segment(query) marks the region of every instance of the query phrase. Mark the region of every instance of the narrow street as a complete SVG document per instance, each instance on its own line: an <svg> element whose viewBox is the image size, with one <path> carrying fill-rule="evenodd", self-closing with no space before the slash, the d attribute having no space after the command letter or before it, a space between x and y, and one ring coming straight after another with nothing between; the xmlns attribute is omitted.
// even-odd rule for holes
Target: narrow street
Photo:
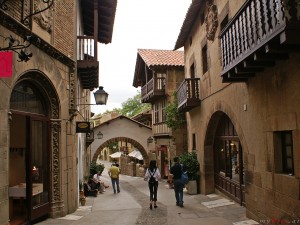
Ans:
<svg viewBox="0 0 300 225"><path fill-rule="evenodd" d="M107 169L111 164L106 162L100 162L105 164L106 167L103 173L103 181L110 186L104 194L100 194L96 197L87 197L86 206L80 206L77 211L62 218L52 219L48 219L37 224L52 224L59 225L70 224L74 225L78 224L82 225L87 224L112 225L161 225L165 224L172 225L180 225L184 224L195 225L242 225L240 224L250 225L259 224L256 222L245 217L245 208L230 200L218 195L184 195L184 209L175 205L174 190L168 188L166 180L162 180L159 184L158 199L158 208L151 210L149 208L149 196L147 183L141 177L133 177L121 175L120 180L121 193L117 194L113 194L111 184L107 173Z"/></svg>

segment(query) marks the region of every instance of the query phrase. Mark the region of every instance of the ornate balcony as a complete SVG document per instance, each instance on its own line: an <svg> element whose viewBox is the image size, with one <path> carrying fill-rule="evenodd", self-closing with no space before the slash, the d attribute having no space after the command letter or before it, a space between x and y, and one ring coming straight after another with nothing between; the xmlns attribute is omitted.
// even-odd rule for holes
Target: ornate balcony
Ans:
<svg viewBox="0 0 300 225"><path fill-rule="evenodd" d="M245 3L223 30L220 36L222 55L223 70L221 74L224 82L245 82L251 77L255 76L255 73L263 71L265 67L274 66L277 60L287 60L290 52L294 50L299 50L300 44L300 35L299 6L299 0L289 0L285 1L277 0L248 0Z"/></svg>
<svg viewBox="0 0 300 225"><path fill-rule="evenodd" d="M177 91L178 109L178 111L185 112L190 110L193 108L200 106L201 100L200 102L199 90L199 86L200 78L186 78L180 85Z"/></svg>
<svg viewBox="0 0 300 225"><path fill-rule="evenodd" d="M82 83L83 89L88 89L93 90L93 89L98 87L98 81L99 63L97 59L97 53L94 52L97 51L97 41L94 40L94 37L90 36L79 36L77 37L78 43L77 68L78 74L80 78Z"/></svg>
<svg viewBox="0 0 300 225"><path fill-rule="evenodd" d="M150 103L161 97L165 95L165 78L163 77L157 77L155 76L141 88L141 99L142 103Z"/></svg>

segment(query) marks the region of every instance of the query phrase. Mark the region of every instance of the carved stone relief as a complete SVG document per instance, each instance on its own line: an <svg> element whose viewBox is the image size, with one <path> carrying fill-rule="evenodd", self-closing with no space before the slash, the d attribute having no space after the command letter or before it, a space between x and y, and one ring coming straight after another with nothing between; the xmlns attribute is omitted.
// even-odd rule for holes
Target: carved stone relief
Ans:
<svg viewBox="0 0 300 225"><path fill-rule="evenodd" d="M209 1L207 4L208 9L207 14L205 18L207 37L207 39L213 41L215 37L216 32L218 27L218 10L217 6L213 4L213 1Z"/></svg>
<svg viewBox="0 0 300 225"><path fill-rule="evenodd" d="M34 18L34 19L40 27L50 33L52 32L52 27L53 13L51 8L35 15ZM35 12L40 11L46 8L47 8L49 3L45 3L44 1L35 1L34 6L34 8Z"/></svg>

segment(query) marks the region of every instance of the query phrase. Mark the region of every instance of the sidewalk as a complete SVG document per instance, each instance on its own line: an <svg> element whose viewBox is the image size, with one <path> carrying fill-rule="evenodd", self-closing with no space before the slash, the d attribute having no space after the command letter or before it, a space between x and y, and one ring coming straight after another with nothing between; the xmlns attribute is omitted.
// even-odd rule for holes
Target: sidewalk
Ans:
<svg viewBox="0 0 300 225"><path fill-rule="evenodd" d="M195 225L254 225L258 223L245 217L245 208L234 202L221 196L214 194L206 196L204 195L192 195L184 194L184 207L181 208L175 205L174 189L169 189L165 180L159 181L158 196L158 208L151 210L149 208L149 192L147 184L142 178L120 175L120 184L121 192L118 194L113 194L110 180L107 174L107 169L112 163L102 162L106 167L102 178L104 182L110 186L104 194L99 194L98 197L87 197L86 206L80 206L77 211L64 217L55 219L48 219L37 224L52 224L59 225L70 224L74 225L78 224L83 225L88 224L111 225L161 225L165 224L170 225L180 225L184 224Z"/></svg>

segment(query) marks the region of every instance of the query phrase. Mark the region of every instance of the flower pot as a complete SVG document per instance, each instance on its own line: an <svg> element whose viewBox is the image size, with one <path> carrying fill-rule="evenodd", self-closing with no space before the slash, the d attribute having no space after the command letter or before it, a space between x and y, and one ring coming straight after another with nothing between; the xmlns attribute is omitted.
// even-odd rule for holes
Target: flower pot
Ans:
<svg viewBox="0 0 300 225"><path fill-rule="evenodd" d="M86 201L85 197L84 199L80 199L80 204L81 206L85 206Z"/></svg>
<svg viewBox="0 0 300 225"><path fill-rule="evenodd" d="M196 180L190 180L187 185L187 193L191 195L196 195L197 193L197 184Z"/></svg>

